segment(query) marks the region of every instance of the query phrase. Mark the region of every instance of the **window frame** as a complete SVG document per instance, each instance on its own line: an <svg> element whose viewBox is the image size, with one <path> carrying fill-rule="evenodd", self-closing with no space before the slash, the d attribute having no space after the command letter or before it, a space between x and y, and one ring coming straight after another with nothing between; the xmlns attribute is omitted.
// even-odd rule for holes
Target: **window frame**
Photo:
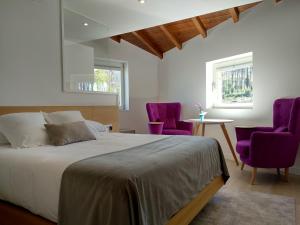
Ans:
<svg viewBox="0 0 300 225"><path fill-rule="evenodd" d="M111 92L97 91L97 93L106 94L113 94L117 95L117 103L119 107L120 110L125 111L129 111L129 105L128 80L127 78L128 74L127 69L128 71L128 63L126 62L115 61L109 60L101 60L97 59L94 63L94 69L114 70L119 70L121 73L121 92L119 96L119 93Z"/></svg>
<svg viewBox="0 0 300 225"><path fill-rule="evenodd" d="M233 56L212 61L206 63L206 107L208 108L225 109L252 109L254 104L253 94L254 92L253 87L252 92L252 102L250 103L235 102L227 103L220 102L216 100L217 97L215 84L217 79L219 79L217 74L217 70L220 69L232 66L232 67L241 65L245 64L249 64L253 66L253 54L254 53L251 52L247 53ZM253 74L252 76L252 86L253 84ZM223 95L223 94L222 90L219 94Z"/></svg>

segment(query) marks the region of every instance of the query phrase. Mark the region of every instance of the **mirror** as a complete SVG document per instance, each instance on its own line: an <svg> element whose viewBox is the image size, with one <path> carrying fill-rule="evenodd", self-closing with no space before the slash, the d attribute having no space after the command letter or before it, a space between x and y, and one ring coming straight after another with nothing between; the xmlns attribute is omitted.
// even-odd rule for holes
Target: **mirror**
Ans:
<svg viewBox="0 0 300 225"><path fill-rule="evenodd" d="M126 109L126 85L127 68L128 66L126 62L116 60L108 58L95 57L97 55L104 55L95 52L105 48L105 39L102 40L104 34L108 32L109 28L103 24L88 17L80 13L80 8L68 7L70 0L62 0L62 18L63 62L63 88L64 92L109 94L118 95L118 99L120 107Z"/></svg>

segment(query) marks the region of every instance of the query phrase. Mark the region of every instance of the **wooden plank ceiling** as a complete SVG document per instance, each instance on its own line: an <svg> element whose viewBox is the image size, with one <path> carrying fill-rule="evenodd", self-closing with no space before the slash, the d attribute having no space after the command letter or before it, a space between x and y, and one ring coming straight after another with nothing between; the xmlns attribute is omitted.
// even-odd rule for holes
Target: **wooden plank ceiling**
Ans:
<svg viewBox="0 0 300 225"><path fill-rule="evenodd" d="M232 8L191 18L178 21L145 29L118 35L110 38L118 42L124 40L136 46L141 48L150 53L162 59L164 53L175 47L181 50L183 43L198 35L202 38L207 38L207 31L229 19L232 19L234 23L238 23L240 14L256 6L261 2L253 3ZM276 3L279 0L275 0Z"/></svg>

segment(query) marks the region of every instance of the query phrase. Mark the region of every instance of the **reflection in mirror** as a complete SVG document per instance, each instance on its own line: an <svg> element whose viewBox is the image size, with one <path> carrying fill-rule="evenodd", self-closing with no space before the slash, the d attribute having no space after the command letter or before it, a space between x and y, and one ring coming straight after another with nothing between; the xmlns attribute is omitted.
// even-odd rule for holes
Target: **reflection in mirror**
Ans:
<svg viewBox="0 0 300 225"><path fill-rule="evenodd" d="M108 31L108 27L96 21L67 8L63 7L62 14L63 12L63 72L63 88L65 92L94 93L117 94L118 96L120 108L124 109L128 109L128 95L125 90L127 86L126 80L128 66L126 62L119 61L111 59L95 58L95 48L90 43L102 37Z"/></svg>

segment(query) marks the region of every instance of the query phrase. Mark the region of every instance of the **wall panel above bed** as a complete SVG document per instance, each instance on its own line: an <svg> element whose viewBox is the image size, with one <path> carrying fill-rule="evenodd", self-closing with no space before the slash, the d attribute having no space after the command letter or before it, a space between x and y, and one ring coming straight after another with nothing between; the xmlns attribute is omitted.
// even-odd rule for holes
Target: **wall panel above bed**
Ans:
<svg viewBox="0 0 300 225"><path fill-rule="evenodd" d="M3 115L11 113L30 112L40 112L40 111L44 112L67 111L80 111L85 119L92 120L99 122L103 124L112 124L113 130L115 132L119 130L119 110L118 106L3 106L5 107L0 107L0 115Z"/></svg>

